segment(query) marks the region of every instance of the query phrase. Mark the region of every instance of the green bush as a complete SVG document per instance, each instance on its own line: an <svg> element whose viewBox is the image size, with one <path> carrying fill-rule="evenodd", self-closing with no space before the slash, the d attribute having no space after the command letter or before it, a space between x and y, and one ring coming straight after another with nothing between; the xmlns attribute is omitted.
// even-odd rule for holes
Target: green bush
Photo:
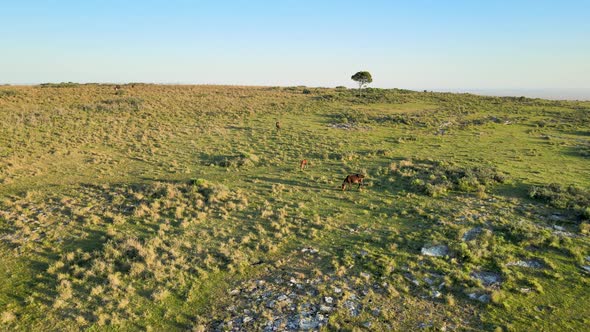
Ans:
<svg viewBox="0 0 590 332"><path fill-rule="evenodd" d="M16 91L12 90L0 90L0 98L5 97L10 97L14 96L18 94Z"/></svg>
<svg viewBox="0 0 590 332"><path fill-rule="evenodd" d="M61 88L76 87L80 85L79 83L69 82L63 82L59 83L44 83L40 84L41 87L46 88Z"/></svg>
<svg viewBox="0 0 590 332"><path fill-rule="evenodd" d="M566 187L556 183L543 186L532 186L529 190L529 197L543 201L557 208L569 210L574 212L584 219L590 219L590 192L587 191L572 185Z"/></svg>
<svg viewBox="0 0 590 332"><path fill-rule="evenodd" d="M437 197L445 195L449 191L454 190L466 192L478 192L480 197L484 197L486 187L506 181L506 176L495 169L496 168L486 167L464 168L448 164L442 161L427 161L409 162L404 160L390 169L402 177L410 177L410 187L417 191L432 197Z"/></svg>

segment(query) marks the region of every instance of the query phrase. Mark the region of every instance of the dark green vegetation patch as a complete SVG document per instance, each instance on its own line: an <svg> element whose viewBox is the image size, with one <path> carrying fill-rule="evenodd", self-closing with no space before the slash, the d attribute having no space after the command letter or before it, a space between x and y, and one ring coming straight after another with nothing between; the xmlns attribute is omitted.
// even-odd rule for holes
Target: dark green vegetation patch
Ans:
<svg viewBox="0 0 590 332"><path fill-rule="evenodd" d="M572 185L565 187L559 184L553 183L553 184L542 186L532 186L529 192L531 198L539 199L549 203L553 206L558 208L571 210L580 214L581 217L587 220L590 220L590 192Z"/></svg>

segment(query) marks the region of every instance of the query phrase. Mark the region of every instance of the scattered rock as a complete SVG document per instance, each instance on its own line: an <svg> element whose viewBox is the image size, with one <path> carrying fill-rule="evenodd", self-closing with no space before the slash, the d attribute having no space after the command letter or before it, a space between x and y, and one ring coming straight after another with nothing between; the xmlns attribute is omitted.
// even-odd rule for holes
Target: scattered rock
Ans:
<svg viewBox="0 0 590 332"><path fill-rule="evenodd" d="M302 249L301 248L301 252L306 253L315 254L319 252L320 251L311 247L307 247Z"/></svg>
<svg viewBox="0 0 590 332"><path fill-rule="evenodd" d="M367 130L371 129L370 127L366 126L362 126L355 123L333 123L328 125L329 127L337 129L354 130Z"/></svg>
<svg viewBox="0 0 590 332"><path fill-rule="evenodd" d="M558 214L552 214L549 218L550 220L555 221L561 221L565 219L566 218L562 215Z"/></svg>
<svg viewBox="0 0 590 332"><path fill-rule="evenodd" d="M573 238L573 237L577 237L577 235L570 232L564 231L556 230L552 232L554 235L558 235L559 236Z"/></svg>
<svg viewBox="0 0 590 332"><path fill-rule="evenodd" d="M483 229L480 227L477 227L473 228L464 233L463 237L462 235L462 240L465 241L471 241L475 239L481 233Z"/></svg>
<svg viewBox="0 0 590 332"><path fill-rule="evenodd" d="M346 300L343 305L349 312L352 317L356 317L359 316L360 312L360 304L357 303L351 300Z"/></svg>
<svg viewBox="0 0 590 332"><path fill-rule="evenodd" d="M433 246L427 247L426 246L421 249L421 254L427 256L432 256L437 257L446 256L448 253L448 247L445 245L437 245Z"/></svg>
<svg viewBox="0 0 590 332"><path fill-rule="evenodd" d="M314 306L309 303L306 303L301 306L301 311L293 316L289 317L287 325L288 328L294 330L311 330L316 329L323 325L327 322L327 318L323 314L314 312Z"/></svg>
<svg viewBox="0 0 590 332"><path fill-rule="evenodd" d="M356 278L350 276L345 278L331 277L332 282L327 288L331 293L320 295L325 288L320 287L326 280L322 278L308 279L303 273L293 271L282 273L280 277L275 274L264 278L260 278L244 281L234 289L227 289L228 293L233 295L232 310L228 307L225 311L231 316L212 326L213 330L239 331L254 329L265 331L316 331L326 327L329 317L336 312L341 312L350 317L360 317L365 308L364 299L371 291L382 292L381 285L388 286L385 282L367 284L364 288L351 287ZM369 330L375 328L370 317L379 317L381 313L371 299L367 299L367 309L369 316L358 322L362 327ZM362 277L376 278L368 273L361 273Z"/></svg>
<svg viewBox="0 0 590 332"><path fill-rule="evenodd" d="M321 320L316 317L303 317L305 318L300 318L299 323L299 328L302 330L309 330L314 329L320 326L321 322Z"/></svg>
<svg viewBox="0 0 590 332"><path fill-rule="evenodd" d="M276 331L280 330L282 323L283 325L283 321L281 318L277 318L272 321L269 321L266 325L263 331L265 332L269 332Z"/></svg>
<svg viewBox="0 0 590 332"><path fill-rule="evenodd" d="M420 286L420 281L414 277L411 273L407 273L403 276L405 276L405 278L416 286Z"/></svg>
<svg viewBox="0 0 590 332"><path fill-rule="evenodd" d="M506 266L515 266L529 268L539 269L544 267L544 266L540 261L534 260L518 260L520 261L506 263Z"/></svg>
<svg viewBox="0 0 590 332"><path fill-rule="evenodd" d="M432 327L433 327L433 323L431 322L422 322L418 324L418 328L421 329L426 329Z"/></svg>
<svg viewBox="0 0 590 332"><path fill-rule="evenodd" d="M489 287L489 286L498 285L501 283L501 278L499 274L492 272L481 271L479 272L474 272L470 275L474 278L482 282L483 285Z"/></svg>
<svg viewBox="0 0 590 332"><path fill-rule="evenodd" d="M568 231L565 227L558 225L554 225L546 227L545 228L552 232L554 234L559 236L568 237L578 237L577 235L573 233ZM553 215L549 218L553 221L563 221L565 218L559 215Z"/></svg>
<svg viewBox="0 0 590 332"><path fill-rule="evenodd" d="M563 232L567 230L562 226L557 225L553 225L553 228L558 231L562 231Z"/></svg>
<svg viewBox="0 0 590 332"><path fill-rule="evenodd" d="M468 296L471 299L479 301L483 303L489 303L491 299L490 295L488 294L469 293Z"/></svg>
<svg viewBox="0 0 590 332"><path fill-rule="evenodd" d="M582 268L585 272L590 273L590 266L586 265L584 265L580 267L582 267Z"/></svg>

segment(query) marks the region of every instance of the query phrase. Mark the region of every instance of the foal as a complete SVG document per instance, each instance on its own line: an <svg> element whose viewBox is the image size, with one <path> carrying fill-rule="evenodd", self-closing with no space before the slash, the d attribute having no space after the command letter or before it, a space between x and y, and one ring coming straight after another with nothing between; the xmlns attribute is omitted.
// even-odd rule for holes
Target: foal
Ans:
<svg viewBox="0 0 590 332"><path fill-rule="evenodd" d="M305 159L303 159L300 164L300 170L303 171L308 165L308 161Z"/></svg>

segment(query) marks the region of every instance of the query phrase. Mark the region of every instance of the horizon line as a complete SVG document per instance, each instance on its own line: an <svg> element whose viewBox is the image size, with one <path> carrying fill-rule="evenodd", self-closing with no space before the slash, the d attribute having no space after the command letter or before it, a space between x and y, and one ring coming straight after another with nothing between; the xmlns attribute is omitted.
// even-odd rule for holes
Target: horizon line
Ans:
<svg viewBox="0 0 590 332"><path fill-rule="evenodd" d="M369 87L366 88L372 88L390 90L396 89L420 92L457 93L465 93L484 96L509 97L522 97L555 100L584 101L590 101L590 87L579 87L557 88L537 87L515 88L505 87L483 88L454 88L450 87L446 88L439 87L435 88L426 88L374 87ZM90 85L94 84L101 85L119 85L136 84L193 86L216 86L264 88L265 87L300 87L326 89L333 89L337 87L345 87L348 89L356 89L358 88L344 85L327 86L293 85L252 85L244 84L210 83L178 82L151 82L141 81L111 82L103 81L95 82L56 81L52 82L30 83L0 83L0 86L37 86L45 84L68 84L66 83L85 85ZM535 92L539 93L578 92L582 92L584 95L572 95L568 96L548 95L543 96L537 95L526 95ZM525 93L522 95L516 95L512 93Z"/></svg>

